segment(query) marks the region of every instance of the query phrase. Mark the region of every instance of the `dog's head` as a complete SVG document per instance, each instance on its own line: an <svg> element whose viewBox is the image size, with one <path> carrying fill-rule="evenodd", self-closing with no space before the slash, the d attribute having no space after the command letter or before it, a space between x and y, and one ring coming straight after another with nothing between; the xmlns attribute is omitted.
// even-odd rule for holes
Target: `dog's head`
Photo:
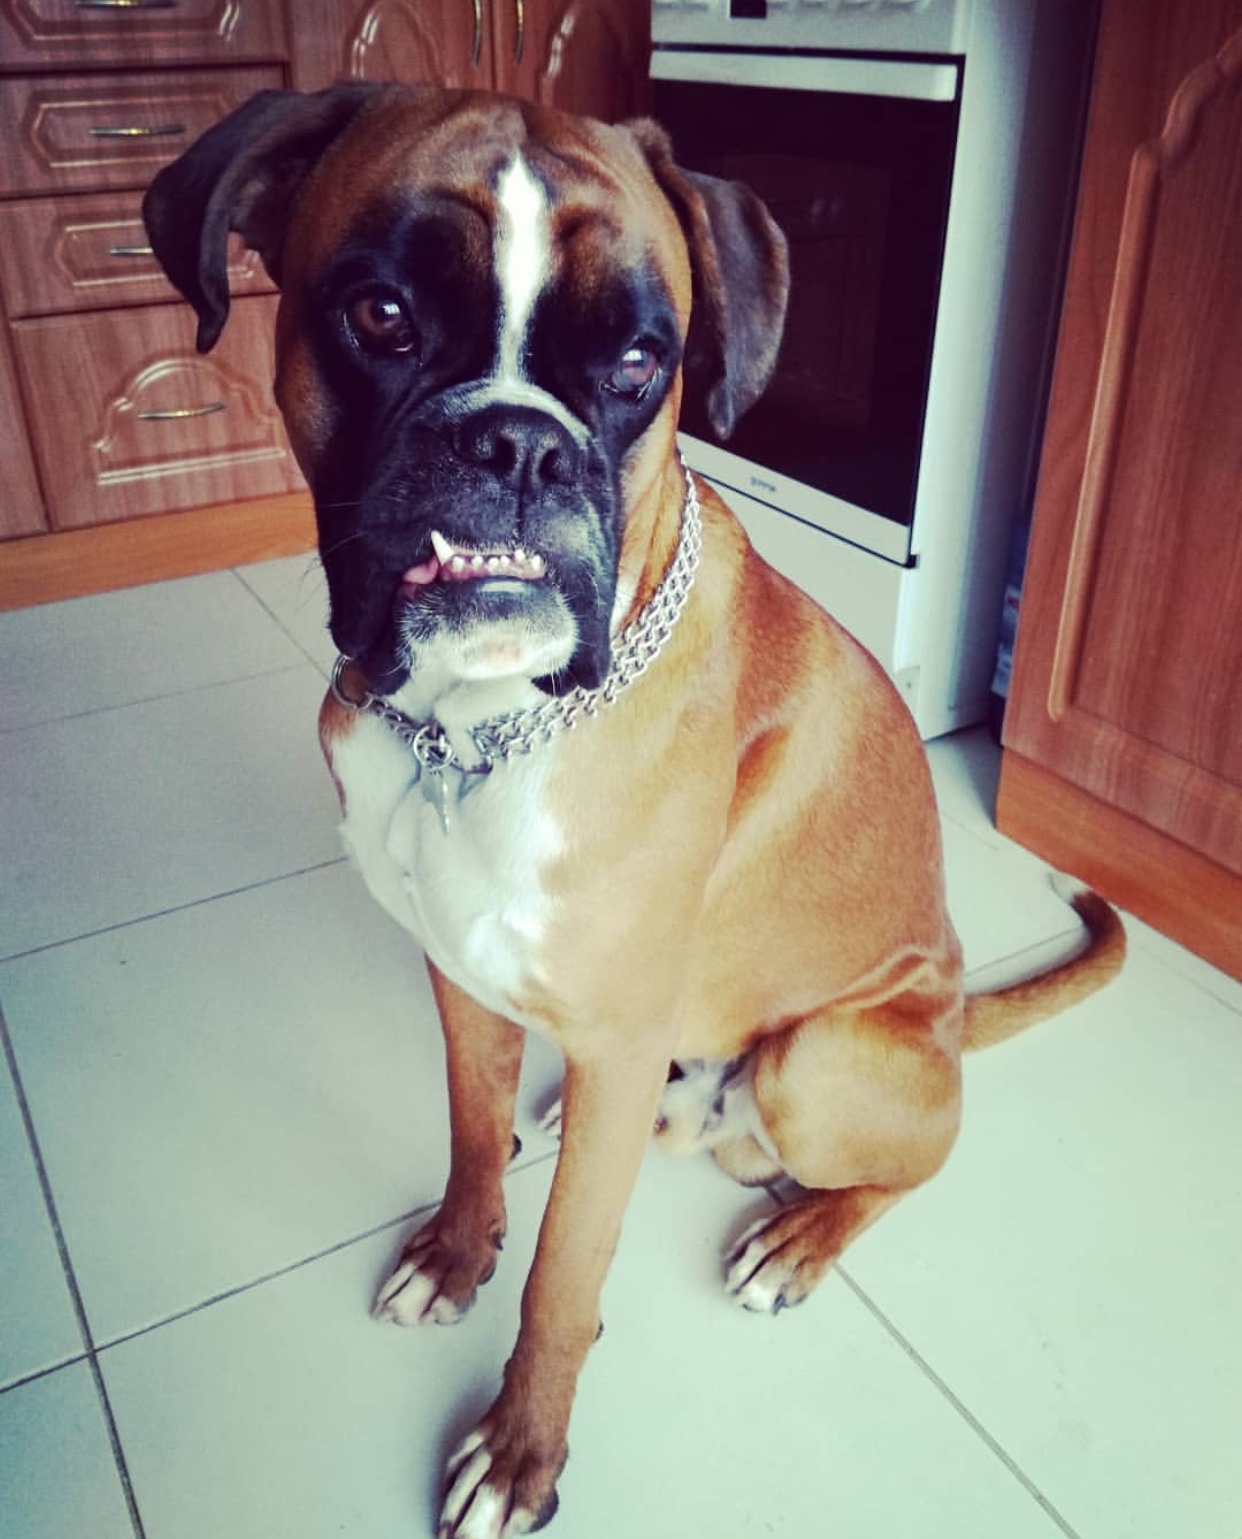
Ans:
<svg viewBox="0 0 1242 1539"><path fill-rule="evenodd" d="M335 641L380 693L394 693L411 670L432 659L460 679L522 674L551 692L600 682L608 667L619 561L636 484L670 459L682 380L703 393L712 425L724 435L764 388L776 357L788 283L784 238L746 188L680 172L662 132L647 121L614 128L499 97L432 89L343 85L317 95L265 92L223 121L155 179L143 208L153 247L166 272L199 313L198 348L213 347L229 314L226 239L236 229L280 286L276 391L295 454L314 494Z"/></svg>

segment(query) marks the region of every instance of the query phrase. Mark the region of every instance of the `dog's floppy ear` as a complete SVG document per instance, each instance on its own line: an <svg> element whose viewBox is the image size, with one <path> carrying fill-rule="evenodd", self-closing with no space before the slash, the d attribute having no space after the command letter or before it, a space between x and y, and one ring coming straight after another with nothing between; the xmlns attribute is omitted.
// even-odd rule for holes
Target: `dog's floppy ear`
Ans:
<svg viewBox="0 0 1242 1539"><path fill-rule="evenodd" d="M760 199L745 185L683 170L674 163L671 142L663 129L652 120L637 120L624 125L637 140L656 179L678 215L688 245L693 278L693 305L683 364L688 388L701 394L711 426L721 438L727 438L742 415L760 397L772 374L781 340L789 288L788 252L785 237Z"/></svg>
<svg viewBox="0 0 1242 1539"><path fill-rule="evenodd" d="M214 345L224 327L229 309L227 243L230 230L240 232L248 247L258 251L273 281L279 284L282 245L295 193L306 173L380 87L358 81L313 94L274 90L261 92L203 134L190 149L156 176L143 201L143 216L154 253L172 282L198 313L197 348L205 353Z"/></svg>

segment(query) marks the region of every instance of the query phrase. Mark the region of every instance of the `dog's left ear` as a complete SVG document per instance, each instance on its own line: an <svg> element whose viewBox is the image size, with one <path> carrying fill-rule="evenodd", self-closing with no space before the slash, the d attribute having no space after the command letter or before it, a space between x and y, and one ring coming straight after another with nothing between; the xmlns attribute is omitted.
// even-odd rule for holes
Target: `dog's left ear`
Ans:
<svg viewBox="0 0 1242 1539"><path fill-rule="evenodd" d="M789 290L788 242L763 203L746 185L686 171L675 164L668 134L652 120L636 120L623 125L635 137L656 179L678 215L688 246L693 278L692 311L684 358L687 387L702 394L710 424L721 438L727 438L742 415L759 398L772 375L780 345Z"/></svg>
<svg viewBox="0 0 1242 1539"><path fill-rule="evenodd" d="M143 215L151 245L167 276L198 313L197 348L208 352L222 332L229 310L227 243L230 230L240 232L249 248L258 251L273 281L280 283L281 251L295 193L310 168L382 87L357 81L312 94L273 90L262 92L206 132L188 151L156 176L143 201Z"/></svg>

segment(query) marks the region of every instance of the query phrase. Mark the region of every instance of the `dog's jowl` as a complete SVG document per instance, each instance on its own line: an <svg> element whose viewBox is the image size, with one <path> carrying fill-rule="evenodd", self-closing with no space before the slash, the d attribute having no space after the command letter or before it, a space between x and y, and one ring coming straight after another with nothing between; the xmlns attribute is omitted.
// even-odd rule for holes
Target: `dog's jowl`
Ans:
<svg viewBox="0 0 1242 1539"><path fill-rule="evenodd" d="M778 350L788 280L784 239L746 188L681 172L662 131L647 121L612 128L493 96L353 84L314 96L267 92L218 125L153 183L144 210L156 254L198 314L200 348L212 346L227 321L226 237L237 229L280 286L275 391L315 504L339 664L320 716L321 743L342 800L344 839L373 895L424 948L445 1035L451 1107L451 1173L440 1211L410 1239L378 1294L377 1314L400 1324L458 1321L496 1265L506 1222L503 1190L524 1032L543 1032L565 1055L559 1158L514 1345L496 1402L449 1462L440 1533L478 1539L533 1530L553 1514L577 1379L599 1327L599 1294L641 1155L652 1133L677 1151L705 1148L739 1181L792 1177L797 1195L746 1233L724 1260L726 1289L745 1308L770 1313L803 1300L853 1237L942 1165L958 1131L960 1050L1008 1034L1104 981L1123 950L1116 916L1089 893L1075 899L1093 937L1084 957L1014 992L963 1000L960 951L945 910L938 823L923 751L904 706L880 668L837 624L759 559L723 502L682 468L674 441L682 390L697 393L722 436L762 391Z"/></svg>

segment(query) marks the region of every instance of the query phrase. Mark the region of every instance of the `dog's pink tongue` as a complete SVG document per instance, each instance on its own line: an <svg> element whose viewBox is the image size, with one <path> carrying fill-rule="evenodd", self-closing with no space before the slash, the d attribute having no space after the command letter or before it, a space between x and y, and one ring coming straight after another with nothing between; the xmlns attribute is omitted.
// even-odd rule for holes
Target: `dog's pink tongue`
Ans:
<svg viewBox="0 0 1242 1539"><path fill-rule="evenodd" d="M402 582L407 585L414 586L424 586L433 583L436 579L440 570L440 563L437 557L433 554L428 560L411 567L402 574Z"/></svg>

